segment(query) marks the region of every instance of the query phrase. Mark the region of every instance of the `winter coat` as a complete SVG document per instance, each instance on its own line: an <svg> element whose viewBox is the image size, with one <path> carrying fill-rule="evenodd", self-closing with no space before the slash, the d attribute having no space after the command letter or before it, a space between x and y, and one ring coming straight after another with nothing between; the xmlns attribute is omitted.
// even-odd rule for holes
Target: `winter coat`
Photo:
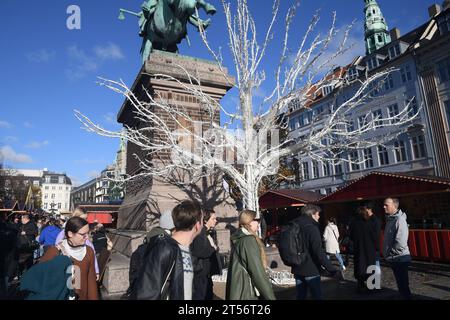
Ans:
<svg viewBox="0 0 450 320"><path fill-rule="evenodd" d="M354 275L356 279L364 280L368 277L367 270L368 267L375 264L377 256L376 251L380 237L380 230L376 228L374 220L370 220L376 218L375 216L368 221L361 216L357 216L352 222L350 226L350 238L353 243L354 263Z"/></svg>
<svg viewBox="0 0 450 320"><path fill-rule="evenodd" d="M386 260L393 262L409 262L411 259L410 253L408 245L409 230L407 222L407 215L399 209L394 215L386 216L386 224L384 233L383 254Z"/></svg>
<svg viewBox="0 0 450 320"><path fill-rule="evenodd" d="M83 260L81 261L71 258L73 265L79 267L79 279L80 287L79 289L75 288L75 292L78 296L78 300L98 300L98 291L94 266L95 253L90 247L86 246L86 254ZM39 261L40 264L51 260L56 257L61 255L61 251L55 246L51 246L44 255Z"/></svg>
<svg viewBox="0 0 450 320"><path fill-rule="evenodd" d="M232 250L230 258L227 276L226 295L226 300L255 300L260 299L271 300L275 300L275 297L270 280L263 265L261 255L260 247L256 239L253 235L246 233L242 229L238 229L231 237L232 245Z"/></svg>
<svg viewBox="0 0 450 320"><path fill-rule="evenodd" d="M148 300L157 300L166 299L161 294L164 284L168 287L168 300L184 300L184 277L182 253L177 242L171 236L161 236L148 252L143 265L136 280L135 288L131 295L131 299Z"/></svg>
<svg viewBox="0 0 450 320"><path fill-rule="evenodd" d="M325 251L322 246L322 240L319 229L319 225L315 220L308 216L302 216L294 220L294 222L299 224L302 229L304 245L307 253L305 257L305 261L299 266L292 267L290 272L296 275L307 277L319 276L322 265L330 273L334 272L338 270L330 261L327 257Z"/></svg>
<svg viewBox="0 0 450 320"><path fill-rule="evenodd" d="M20 290L23 291L30 291L26 299L27 300L68 300L69 298L70 291L67 285L71 272L67 272L69 267L72 266L72 262L70 258L63 255L59 255L50 260L35 265L26 272L21 279Z"/></svg>
<svg viewBox="0 0 450 320"><path fill-rule="evenodd" d="M326 227L323 236L325 243L325 249L326 253L333 254L340 253L339 244L339 232L337 227L334 223L330 222Z"/></svg>

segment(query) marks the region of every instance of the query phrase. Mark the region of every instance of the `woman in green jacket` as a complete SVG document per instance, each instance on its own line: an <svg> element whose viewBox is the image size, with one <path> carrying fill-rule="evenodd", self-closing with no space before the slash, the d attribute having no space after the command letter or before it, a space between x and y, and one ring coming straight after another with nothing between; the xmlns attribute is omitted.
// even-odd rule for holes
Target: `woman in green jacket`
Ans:
<svg viewBox="0 0 450 320"><path fill-rule="evenodd" d="M226 300L255 300L259 299L270 300L275 300L275 298L270 280L266 272L267 263L263 243L257 236L257 232L260 219L256 219L256 212L249 210L245 210L240 213L239 220L240 227L231 238L233 248L231 254L228 271L226 290Z"/></svg>

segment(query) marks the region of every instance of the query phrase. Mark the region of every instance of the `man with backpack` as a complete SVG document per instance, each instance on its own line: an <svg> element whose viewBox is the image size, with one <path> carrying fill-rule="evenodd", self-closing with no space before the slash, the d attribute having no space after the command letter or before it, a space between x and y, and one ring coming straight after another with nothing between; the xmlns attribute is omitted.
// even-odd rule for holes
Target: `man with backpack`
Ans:
<svg viewBox="0 0 450 320"><path fill-rule="evenodd" d="M321 208L315 205L308 204L301 209L302 215L298 218L292 221L282 229L279 239L279 247L280 255L284 263L291 267L291 271L294 275L296 280L297 300L305 300L309 289L314 300L322 300L320 271L322 266L334 277L338 279L343 279L342 272L332 264L326 255L325 251L322 246L322 240L318 223L320 216Z"/></svg>
<svg viewBox="0 0 450 320"><path fill-rule="evenodd" d="M197 235L201 232L203 224L202 213L200 206L196 203L186 200L177 205L172 212L173 221L175 228L171 236L164 233L157 236L153 237L147 247L142 266L138 272L138 276L131 291L130 299L149 300L192 300L192 291L194 271L189 246Z"/></svg>

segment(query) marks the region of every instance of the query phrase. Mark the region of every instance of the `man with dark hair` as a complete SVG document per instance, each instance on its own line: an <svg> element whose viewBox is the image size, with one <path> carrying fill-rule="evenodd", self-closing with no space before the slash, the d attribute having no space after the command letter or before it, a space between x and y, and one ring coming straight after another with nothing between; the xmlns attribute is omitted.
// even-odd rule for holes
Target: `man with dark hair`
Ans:
<svg viewBox="0 0 450 320"><path fill-rule="evenodd" d="M30 220L30 214L26 213L21 215L21 223L19 233L19 272L20 274L24 271L29 269L33 264L33 250L29 247L29 243L33 240L35 240L38 234L38 228L34 221Z"/></svg>
<svg viewBox="0 0 450 320"><path fill-rule="evenodd" d="M300 226L306 254L304 262L301 265L292 267L291 271L294 275L296 280L297 299L302 300L306 299L308 290L311 292L313 299L318 300L322 299L320 279L320 270L324 267L334 278L343 279L342 272L332 264L327 257L322 245L322 241L318 223L320 216L321 208L315 205L307 204L301 210L302 215L294 221Z"/></svg>
<svg viewBox="0 0 450 320"><path fill-rule="evenodd" d="M192 261L189 246L197 235L201 232L203 224L202 213L200 206L195 202L186 200L177 205L172 212L173 223L175 228L171 236L164 233L157 237L153 237L152 243L149 243L149 249L144 259L144 265L140 270L136 281L136 285L131 294L131 298L135 299L150 300L192 300L193 275L194 276Z"/></svg>
<svg viewBox="0 0 450 320"><path fill-rule="evenodd" d="M385 259L390 263L397 283L398 289L402 297L407 300L411 299L411 292L409 286L408 269L411 259L408 243L409 230L407 222L407 216L403 211L399 209L399 200L395 198L386 198L383 205L386 216L386 222L384 234L383 253Z"/></svg>

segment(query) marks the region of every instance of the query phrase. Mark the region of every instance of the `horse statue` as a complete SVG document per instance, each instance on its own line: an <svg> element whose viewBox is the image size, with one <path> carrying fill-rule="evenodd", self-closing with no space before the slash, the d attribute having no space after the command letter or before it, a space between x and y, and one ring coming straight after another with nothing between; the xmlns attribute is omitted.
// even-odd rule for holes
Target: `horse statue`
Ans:
<svg viewBox="0 0 450 320"><path fill-rule="evenodd" d="M148 59L150 54L153 49L179 53L177 45L187 36L187 23L194 25L199 31L200 27L205 30L210 24L210 19L205 21L199 18L196 10L202 8L207 14L214 15L216 11L215 7L204 0L147 0L142 4L140 13L135 13L124 9L120 9L119 19L124 20L124 13L133 14L139 18L140 36L144 38L140 52L143 64Z"/></svg>

